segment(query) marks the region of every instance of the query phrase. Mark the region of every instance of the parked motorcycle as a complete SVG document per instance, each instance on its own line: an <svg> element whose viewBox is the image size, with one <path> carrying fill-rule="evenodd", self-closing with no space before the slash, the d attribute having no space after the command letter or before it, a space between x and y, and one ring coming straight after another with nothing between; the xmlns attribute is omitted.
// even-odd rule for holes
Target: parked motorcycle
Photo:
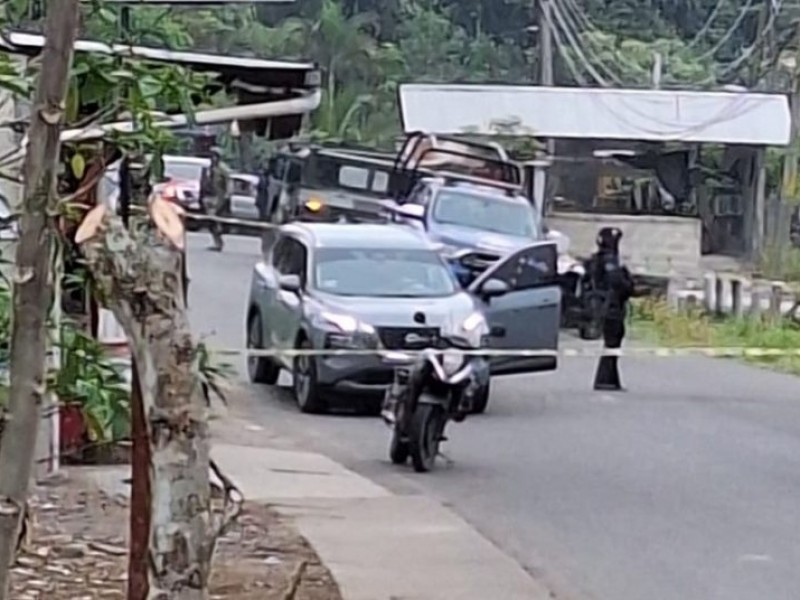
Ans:
<svg viewBox="0 0 800 600"><path fill-rule="evenodd" d="M390 458L394 464L405 464L410 456L415 472L426 472L432 470L441 442L446 441L445 430L448 421L462 422L473 410L474 404L489 385L489 364L486 357L467 354L463 351L474 351L479 345L467 339L455 336L442 336L436 348L427 348L415 356L404 352L390 352L385 355L384 361L394 367L395 374L393 383L388 392L393 400L392 437L390 447ZM500 337L504 332L492 331L495 337Z"/></svg>

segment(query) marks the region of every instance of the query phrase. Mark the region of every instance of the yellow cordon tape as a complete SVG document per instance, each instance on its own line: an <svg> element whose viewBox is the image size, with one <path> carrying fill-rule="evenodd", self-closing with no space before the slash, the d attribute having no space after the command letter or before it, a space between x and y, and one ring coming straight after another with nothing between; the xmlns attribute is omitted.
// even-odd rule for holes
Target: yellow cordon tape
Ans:
<svg viewBox="0 0 800 600"><path fill-rule="evenodd" d="M555 350L510 350L495 349L453 350L464 355L518 357L563 357L642 356L672 357L685 356L726 357L800 357L800 349L743 347L683 347L679 348L659 347L633 347L624 349L586 348L566 348ZM286 356L292 357L297 356L389 356L398 354L415 355L426 353L432 350L341 349L251 349L211 348L216 354L231 356L239 355L261 357Z"/></svg>

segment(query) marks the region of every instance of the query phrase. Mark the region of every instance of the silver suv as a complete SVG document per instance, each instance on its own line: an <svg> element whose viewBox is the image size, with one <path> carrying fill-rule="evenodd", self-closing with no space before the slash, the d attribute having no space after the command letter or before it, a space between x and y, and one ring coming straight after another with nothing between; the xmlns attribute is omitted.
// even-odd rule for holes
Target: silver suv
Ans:
<svg viewBox="0 0 800 600"><path fill-rule="evenodd" d="M363 351L382 349L397 350L434 340L442 331L487 337L492 328L505 334L491 343L493 347L515 349L557 349L560 311L560 289L550 279L555 270L556 252L554 244L545 242L530 245L491 267L466 290L462 289L435 247L418 231L398 225L295 223L282 226L268 256L254 267L246 322L248 347L258 349L334 349L362 351L351 355L250 357L247 364L251 381L275 385L282 367L293 373L293 393L302 412L322 412L333 395L369 403L370 410L379 410L382 394L392 380L392 370L383 364L379 355ZM556 356L492 358L492 375L555 370Z"/></svg>

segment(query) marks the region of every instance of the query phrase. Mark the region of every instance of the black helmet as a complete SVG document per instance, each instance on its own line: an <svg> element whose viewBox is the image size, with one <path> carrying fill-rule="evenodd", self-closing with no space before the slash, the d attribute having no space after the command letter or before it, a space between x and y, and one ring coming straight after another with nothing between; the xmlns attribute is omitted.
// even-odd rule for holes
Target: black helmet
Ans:
<svg viewBox="0 0 800 600"><path fill-rule="evenodd" d="M596 241L598 249L618 253L619 249L619 243L623 235L623 233L621 229L614 227L604 227L599 232Z"/></svg>

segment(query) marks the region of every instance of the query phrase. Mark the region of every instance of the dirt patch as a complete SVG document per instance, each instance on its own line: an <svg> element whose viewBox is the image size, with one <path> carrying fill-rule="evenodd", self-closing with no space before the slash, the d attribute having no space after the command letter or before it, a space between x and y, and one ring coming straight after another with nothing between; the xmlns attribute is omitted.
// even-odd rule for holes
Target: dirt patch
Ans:
<svg viewBox="0 0 800 600"><path fill-rule="evenodd" d="M27 542L11 575L12 597L16 600L72 600L125 599L127 584L127 553L128 501L122 497L110 497L79 478L73 478L54 487L37 489L31 503L33 516ZM212 600L285 600L288 589L295 588L294 600L342 600L338 587L311 547L295 530L291 522L268 507L247 503L240 519L219 542L215 557L210 593Z"/></svg>

